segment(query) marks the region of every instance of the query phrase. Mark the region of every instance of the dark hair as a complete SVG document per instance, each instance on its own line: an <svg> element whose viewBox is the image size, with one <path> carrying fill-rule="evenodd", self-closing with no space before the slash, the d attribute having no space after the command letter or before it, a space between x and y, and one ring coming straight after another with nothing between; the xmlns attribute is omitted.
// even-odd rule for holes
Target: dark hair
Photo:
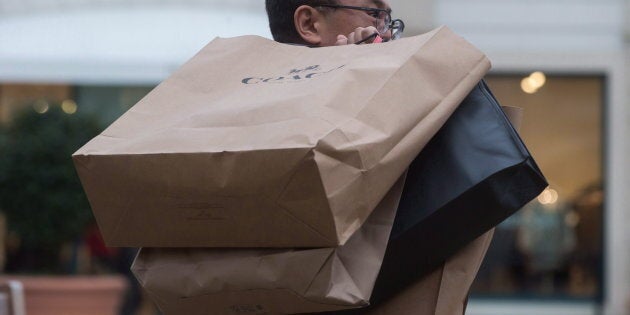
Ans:
<svg viewBox="0 0 630 315"><path fill-rule="evenodd" d="M294 14L297 8L302 5L308 5L312 7L323 4L336 4L336 0L266 0L265 3L269 22L269 26L274 40L284 43L305 43L296 30L294 22Z"/></svg>

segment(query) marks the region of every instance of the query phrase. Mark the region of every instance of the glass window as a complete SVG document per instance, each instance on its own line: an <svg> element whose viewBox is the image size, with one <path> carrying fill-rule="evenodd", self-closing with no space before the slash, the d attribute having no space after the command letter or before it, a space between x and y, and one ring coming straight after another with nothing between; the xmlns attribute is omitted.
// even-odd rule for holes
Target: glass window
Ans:
<svg viewBox="0 0 630 315"><path fill-rule="evenodd" d="M48 107L71 98L71 87L66 85L42 84L0 84L0 123L6 123L11 120L13 114L25 107L31 106L36 110L43 111Z"/></svg>
<svg viewBox="0 0 630 315"><path fill-rule="evenodd" d="M77 103L83 111L97 114L105 125L109 125L120 116L152 90L154 86L78 86L75 90Z"/></svg>
<svg viewBox="0 0 630 315"><path fill-rule="evenodd" d="M103 124L107 126L126 111L155 87L151 86L79 86L44 84L7 84L0 84L0 123L6 123L11 120L12 113L30 105L35 111L42 111L51 106L61 105L65 101L71 100L76 106L76 110L97 115Z"/></svg>
<svg viewBox="0 0 630 315"><path fill-rule="evenodd" d="M545 76L540 73L529 75L494 75L487 78L488 83L501 105L520 107L524 109L520 134L550 183L549 188L516 214L497 227L493 241L472 289L473 297L496 297L517 298L522 297L580 299L601 299L602 285L602 224L604 196L602 189L602 157L603 135L602 116L604 108L604 78L597 76Z"/></svg>

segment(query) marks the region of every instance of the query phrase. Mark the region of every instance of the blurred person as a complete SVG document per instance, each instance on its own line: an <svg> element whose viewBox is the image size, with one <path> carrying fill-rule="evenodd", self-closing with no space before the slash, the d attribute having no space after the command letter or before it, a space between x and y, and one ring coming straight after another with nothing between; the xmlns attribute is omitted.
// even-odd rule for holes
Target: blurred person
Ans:
<svg viewBox="0 0 630 315"><path fill-rule="evenodd" d="M137 315L143 304L143 295L139 284L132 273L130 267L139 249L126 247L116 248L107 247L99 230L97 225L94 221L89 227L85 236L85 242L88 248L91 259L93 272L102 272L113 271L124 276L127 283L127 287L123 294L121 302L118 308L118 315Z"/></svg>
<svg viewBox="0 0 630 315"><path fill-rule="evenodd" d="M111 248L106 246L96 223L92 222L85 231L84 242L87 248L89 255L90 272L98 274L116 271L115 261L117 253L115 248Z"/></svg>
<svg viewBox="0 0 630 315"><path fill-rule="evenodd" d="M570 271L570 282L572 290L576 294L595 295L599 290L599 281L602 277L602 249L603 245L602 234L602 217L604 193L601 183L595 182L584 187L571 202L571 206L574 210L573 217L574 217L576 240L577 244L572 259L572 265Z"/></svg>
<svg viewBox="0 0 630 315"><path fill-rule="evenodd" d="M118 249L117 255L116 266L117 271L125 276L128 284L127 290L124 292L123 299L118 311L118 315L136 315L141 308L143 303L143 297L140 285L133 274L130 268L137 253L138 249L124 247Z"/></svg>
<svg viewBox="0 0 630 315"><path fill-rule="evenodd" d="M375 43L397 39L404 29L404 23L400 20L392 20L391 15L392 10L387 0L266 0L266 8L269 19L270 30L275 40L282 43L305 45L313 47L366 43Z"/></svg>
<svg viewBox="0 0 630 315"><path fill-rule="evenodd" d="M535 290L547 293L551 293L558 289L566 289L558 287L558 283L564 285L565 281L558 281L559 276L566 270L566 266L570 253L575 249L576 241L574 227L567 217L572 211L565 203L561 202L548 203L544 204L535 199L524 207L521 214L517 237L517 246L526 258L526 268L529 276L530 286Z"/></svg>

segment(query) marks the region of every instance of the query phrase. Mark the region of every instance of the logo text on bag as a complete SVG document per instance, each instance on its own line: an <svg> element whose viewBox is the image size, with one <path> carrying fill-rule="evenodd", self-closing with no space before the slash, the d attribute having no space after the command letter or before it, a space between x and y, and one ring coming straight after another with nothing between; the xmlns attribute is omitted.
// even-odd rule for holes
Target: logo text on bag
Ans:
<svg viewBox="0 0 630 315"><path fill-rule="evenodd" d="M291 83L300 82L320 76L342 68L346 65L337 66L330 69L324 69L319 65L312 65L303 68L291 69L287 74L279 76L263 77L250 77L242 79L242 83L245 84L274 83Z"/></svg>

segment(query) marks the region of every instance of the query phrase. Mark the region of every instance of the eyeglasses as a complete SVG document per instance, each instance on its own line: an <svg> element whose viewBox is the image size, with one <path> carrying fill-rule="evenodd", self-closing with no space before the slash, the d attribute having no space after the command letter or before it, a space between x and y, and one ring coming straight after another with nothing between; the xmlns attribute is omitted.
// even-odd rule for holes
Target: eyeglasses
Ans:
<svg viewBox="0 0 630 315"><path fill-rule="evenodd" d="M384 34L391 29L392 31L391 40L399 39L401 36L405 26L403 21L399 19L392 20L390 11L385 9L341 5L327 4L320 4L319 7L325 7L337 9L345 9L358 10L366 12L372 17L376 19L375 27L380 34Z"/></svg>

